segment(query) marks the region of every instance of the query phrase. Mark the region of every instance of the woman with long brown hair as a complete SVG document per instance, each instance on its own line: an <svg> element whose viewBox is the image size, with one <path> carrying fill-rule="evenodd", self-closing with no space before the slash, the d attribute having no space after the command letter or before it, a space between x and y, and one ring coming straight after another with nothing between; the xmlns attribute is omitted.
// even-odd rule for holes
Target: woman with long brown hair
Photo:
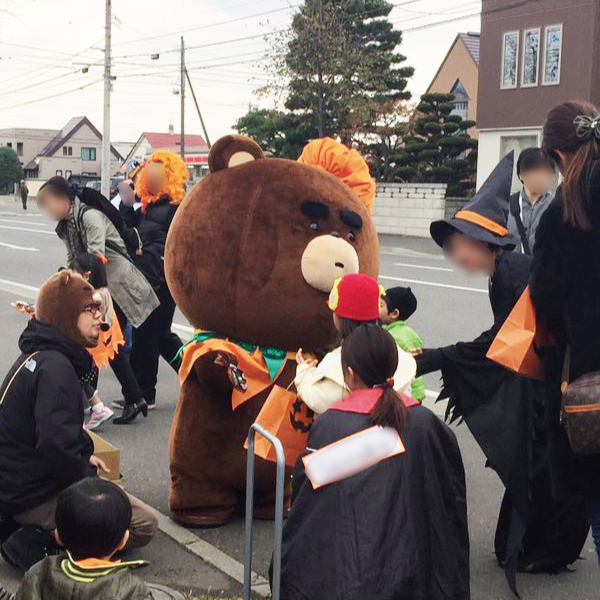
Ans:
<svg viewBox="0 0 600 600"><path fill-rule="evenodd" d="M543 356L548 379L547 392L551 437L551 459L554 493L559 496L583 496L587 499L588 512L597 552L600 558L600 455L579 456L573 452L561 421L561 387L563 370L566 382L571 382L584 375L600 371L600 110L588 103L575 101L562 104L550 110L544 125L542 148L546 155L554 161L564 178L554 201L543 217L538 230L531 277L531 293L539 318L546 321L557 342L554 348L546 351Z"/></svg>
<svg viewBox="0 0 600 600"><path fill-rule="evenodd" d="M343 339L342 364L346 385L350 393L317 418L311 430L307 449L296 465L291 513L284 529L281 600L469 600L469 547L464 469L456 438L445 424L415 400L398 395L394 390L393 377L398 364L398 347L388 332L376 324L362 324Z"/></svg>

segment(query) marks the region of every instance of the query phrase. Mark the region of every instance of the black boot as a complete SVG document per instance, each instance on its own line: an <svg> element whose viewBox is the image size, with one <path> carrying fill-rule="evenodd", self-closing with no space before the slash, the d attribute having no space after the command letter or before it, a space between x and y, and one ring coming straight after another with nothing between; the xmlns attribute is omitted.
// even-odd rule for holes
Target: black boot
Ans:
<svg viewBox="0 0 600 600"><path fill-rule="evenodd" d="M145 400L143 398L135 404L126 404L120 417L113 419L113 424L118 425L125 424L129 424L133 422L140 413L146 418L148 414L148 406Z"/></svg>

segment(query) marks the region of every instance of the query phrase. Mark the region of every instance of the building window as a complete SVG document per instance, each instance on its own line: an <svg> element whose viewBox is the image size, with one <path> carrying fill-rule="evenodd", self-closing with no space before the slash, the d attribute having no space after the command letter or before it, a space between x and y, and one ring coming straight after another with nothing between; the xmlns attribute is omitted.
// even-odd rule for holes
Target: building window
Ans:
<svg viewBox="0 0 600 600"><path fill-rule="evenodd" d="M66 170L65 173L65 178L68 180L72 175L72 171L70 170Z"/></svg>
<svg viewBox="0 0 600 600"><path fill-rule="evenodd" d="M454 108L451 114L460 116L464 120L468 120L469 99L469 95L459 79L457 80L451 92L454 96L454 100L451 102L454 104Z"/></svg>
<svg viewBox="0 0 600 600"><path fill-rule="evenodd" d="M560 85L560 78L562 51L562 40L563 28L562 24L545 27L545 34L544 58L543 75L543 85Z"/></svg>
<svg viewBox="0 0 600 600"><path fill-rule="evenodd" d="M56 170L56 176L61 176L62 178L62 170Z"/></svg>
<svg viewBox="0 0 600 600"><path fill-rule="evenodd" d="M512 31L503 33L502 64L502 70L501 89L514 89L517 87L518 75L519 37L519 31Z"/></svg>
<svg viewBox="0 0 600 600"><path fill-rule="evenodd" d="M456 115L460 116L464 120L468 120L468 102L464 101L454 103L454 108L451 113L451 115Z"/></svg>
<svg viewBox="0 0 600 600"><path fill-rule="evenodd" d="M81 151L81 156L82 160L87 161L95 161L96 159L96 148L82 148Z"/></svg>
<svg viewBox="0 0 600 600"><path fill-rule="evenodd" d="M8 148L12 148L12 143L10 142L8 142L7 145Z"/></svg>
<svg viewBox="0 0 600 600"><path fill-rule="evenodd" d="M516 159L524 149L539 146L539 137L534 133L533 135L516 135L502 136L500 139L500 159L514 149ZM511 189L513 192L521 189L522 185L516 173L516 167L513 174L513 179Z"/></svg>
<svg viewBox="0 0 600 600"><path fill-rule="evenodd" d="M24 146L22 142L17 142L17 152L18 156L23 156L23 154Z"/></svg>
<svg viewBox="0 0 600 600"><path fill-rule="evenodd" d="M522 65L521 70L522 74L521 87L533 87L538 85L538 81L540 46L540 37L541 33L539 28L533 29L525 29L523 36L523 48Z"/></svg>
<svg viewBox="0 0 600 600"><path fill-rule="evenodd" d="M63 146L63 156L72 156L73 152L73 150L72 146Z"/></svg>

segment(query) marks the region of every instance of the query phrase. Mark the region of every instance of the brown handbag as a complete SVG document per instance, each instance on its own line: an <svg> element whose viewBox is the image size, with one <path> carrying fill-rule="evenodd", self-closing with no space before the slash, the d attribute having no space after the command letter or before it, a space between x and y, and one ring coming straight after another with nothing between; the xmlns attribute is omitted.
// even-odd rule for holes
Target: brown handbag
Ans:
<svg viewBox="0 0 600 600"><path fill-rule="evenodd" d="M562 422L566 430L572 451L578 455L591 455L600 454L600 371L592 372L584 375L572 382L568 383L570 364L570 351L567 349L563 371L562 396Z"/></svg>

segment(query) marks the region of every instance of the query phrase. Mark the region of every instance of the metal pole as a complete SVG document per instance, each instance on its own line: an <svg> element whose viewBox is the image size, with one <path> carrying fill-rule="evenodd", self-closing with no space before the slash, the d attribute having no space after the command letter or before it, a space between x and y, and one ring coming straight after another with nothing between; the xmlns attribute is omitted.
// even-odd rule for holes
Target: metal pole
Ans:
<svg viewBox="0 0 600 600"><path fill-rule="evenodd" d="M181 122L180 145L180 151L182 159L185 161L185 48L183 35L181 38L181 71L180 75L181 79L180 85L181 87L180 91L181 111Z"/></svg>
<svg viewBox="0 0 600 600"><path fill-rule="evenodd" d="M110 105L111 83L111 0L106 0L105 9L105 47L104 70L104 96L103 119L102 153L101 162L101 193L107 198L109 198L110 190L110 177L111 173L110 166L111 159L110 138Z"/></svg>
<svg viewBox="0 0 600 600"><path fill-rule="evenodd" d="M207 145L210 150L211 145L205 125L195 94L187 69L185 69L185 72L188 83L194 102L201 124L204 134Z"/></svg>
<svg viewBox="0 0 600 600"><path fill-rule="evenodd" d="M252 548L255 460L255 436L257 432L264 437L274 446L276 454L276 487L274 537L272 588L272 600L279 600L280 596L282 545L285 474L285 454L281 442L278 438L258 424L253 424L250 428L248 438L247 476L246 491L244 580L244 600L251 600L252 556Z"/></svg>

